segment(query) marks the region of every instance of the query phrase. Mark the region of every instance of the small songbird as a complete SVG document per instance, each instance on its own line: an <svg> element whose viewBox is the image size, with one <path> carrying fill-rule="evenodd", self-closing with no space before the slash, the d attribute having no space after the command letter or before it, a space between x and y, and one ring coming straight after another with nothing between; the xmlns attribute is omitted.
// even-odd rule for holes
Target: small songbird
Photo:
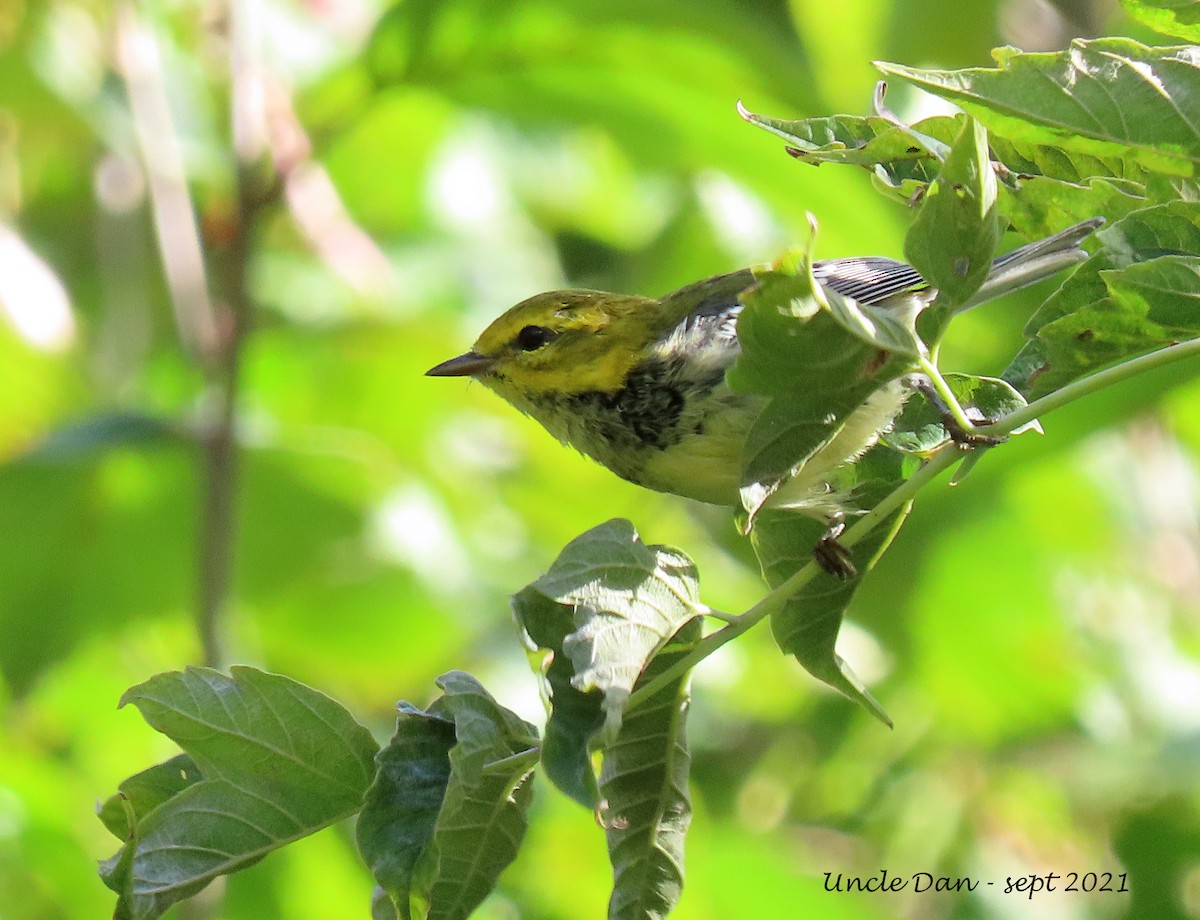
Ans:
<svg viewBox="0 0 1200 920"><path fill-rule="evenodd" d="M431 368L428 376L471 376L541 423L552 434L637 485L711 503L738 507L746 437L768 398L734 390L726 383L726 372L740 355L736 324L742 307L739 297L757 282L748 269L699 281L658 299L586 290L566 290L538 294L512 307L484 330L470 351ZM829 522L842 510L827 481L834 469L860 456L891 424L911 389L902 381L891 381L868 398L827 443L810 456L769 500L769 507L796 509ZM912 266L882 256L815 261L812 274L820 284L862 304L915 312L931 302L937 294ZM1078 244L1103 222L1096 218L996 258L986 281L964 309L1035 283L1088 257Z"/></svg>

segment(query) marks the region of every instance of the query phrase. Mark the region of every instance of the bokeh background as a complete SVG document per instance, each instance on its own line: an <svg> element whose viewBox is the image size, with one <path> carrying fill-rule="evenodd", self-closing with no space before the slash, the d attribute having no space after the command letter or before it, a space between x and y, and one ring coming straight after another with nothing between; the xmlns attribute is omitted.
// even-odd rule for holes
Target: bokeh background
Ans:
<svg viewBox="0 0 1200 920"><path fill-rule="evenodd" d="M470 669L506 704L537 720L541 703L507 608L507 596L538 575L572 536L612 516L630 516L648 541L678 544L699 562L706 601L725 610L745 609L764 589L725 512L639 491L561 447L478 385L422 377L424 369L465 349L485 322L519 298L564 284L654 294L771 256L807 234L806 210L821 222L818 255L899 254L909 214L875 194L865 170L802 166L735 114L735 102L780 118L869 111L876 59L937 66L985 65L995 44L1058 50L1073 36L1138 33L1113 3L1084 0L405 0L240 0L236 3L0 0L0 919L104 917L114 902L93 867L117 848L92 811L122 778L174 752L118 700L128 685L188 663L255 663L328 691L385 738L396 699L429 702L439 672ZM694 678L694 816L680 918L1200 918L1200 367L1186 364L1133 382L1045 419L1045 429L993 452L959 487L933 486L852 607L840 648L897 721L891 733L781 657L764 626L706 663ZM274 855L174 912L180 918L365 918L372 886L345 828L333 828ZM542 783L524 850L479 916L552 919L602 916L610 879L601 835L590 815ZM995 374L1015 351L1037 291L967 315L952 329L944 367ZM884 869L996 881L970 894L830 894L823 873L869 875ZM1134 894L1002 894L1006 877L1045 872L1127 871ZM894 86L888 104L911 120L935 105ZM221 587L223 549L231 549L232 583ZM233 528L222 524L222 495L232 496Z"/></svg>

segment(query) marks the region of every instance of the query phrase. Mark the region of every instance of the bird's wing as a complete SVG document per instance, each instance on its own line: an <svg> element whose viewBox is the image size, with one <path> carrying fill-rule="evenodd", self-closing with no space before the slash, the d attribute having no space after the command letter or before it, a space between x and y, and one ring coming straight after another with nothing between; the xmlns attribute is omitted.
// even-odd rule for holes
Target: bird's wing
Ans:
<svg viewBox="0 0 1200 920"><path fill-rule="evenodd" d="M707 372L731 365L738 355L736 322L742 306L737 297L755 282L751 271L747 269L695 283L665 296L660 302L661 316L666 322L658 352L665 358L686 351L698 369ZM813 262L813 274L822 285L864 304L877 304L897 294L927 288L927 283L911 265L885 257L854 257Z"/></svg>
<svg viewBox="0 0 1200 920"><path fill-rule="evenodd" d="M845 296L867 305L876 304L900 293L925 289L928 284L912 265L884 257L868 256L817 261L813 263L813 274L820 283Z"/></svg>

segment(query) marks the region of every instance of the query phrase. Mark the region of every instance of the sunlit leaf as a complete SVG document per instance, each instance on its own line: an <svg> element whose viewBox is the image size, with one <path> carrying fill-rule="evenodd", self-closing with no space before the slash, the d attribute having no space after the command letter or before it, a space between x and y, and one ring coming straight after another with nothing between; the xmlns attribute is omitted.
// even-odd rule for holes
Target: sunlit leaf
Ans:
<svg viewBox="0 0 1200 920"><path fill-rule="evenodd" d="M596 527L568 543L549 571L528 587L573 612L575 630L562 639L563 652L569 657L574 673L571 683L577 691L602 691L609 728L614 730L633 687L647 662L685 622L703 612L699 599L698 577L692 561L674 548L644 545L629 521L616 519ZM577 736L589 719L587 703L568 731ZM576 737L574 744L578 755L581 739Z"/></svg>
<svg viewBox="0 0 1200 920"><path fill-rule="evenodd" d="M905 254L909 261L938 292L937 298L922 317L921 330L931 346L939 341L947 323L957 308L967 304L989 275L1000 232L996 212L997 182L989 157L986 132L975 120L967 119L935 181L927 190L916 219L910 228L905 241Z"/></svg>
<svg viewBox="0 0 1200 920"><path fill-rule="evenodd" d="M1200 311L1192 311L1186 285L1190 276L1192 258L1200 256L1200 206L1192 202L1173 202L1135 211L1098 233L1104 247L1077 269L1031 318L1025 332L1031 338L1002 376L1027 395L1037 396L1055 390L1069 381L1116 360L1195 336L1200 330Z"/></svg>
<svg viewBox="0 0 1200 920"><path fill-rule="evenodd" d="M1194 0L1121 0L1121 4L1125 11L1135 18L1161 33L1194 42L1200 41L1200 10Z"/></svg>
<svg viewBox="0 0 1200 920"><path fill-rule="evenodd" d="M1200 50L1192 47L1152 48L1128 39L1073 40L1069 51L1049 53L1020 53L1010 48L997 50L998 69L925 70L892 64L880 64L880 69L958 104L992 130L1011 139L1049 145L1101 157L1133 159L1147 167L1191 176L1200 162L1200 127L1186 114L1195 111L1200 97Z"/></svg>

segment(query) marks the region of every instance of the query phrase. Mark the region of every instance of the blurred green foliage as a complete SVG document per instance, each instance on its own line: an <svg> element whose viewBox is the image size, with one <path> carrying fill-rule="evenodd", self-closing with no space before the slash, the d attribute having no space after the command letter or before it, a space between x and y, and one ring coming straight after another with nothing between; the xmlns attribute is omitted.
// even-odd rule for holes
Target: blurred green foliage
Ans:
<svg viewBox="0 0 1200 920"><path fill-rule="evenodd" d="M536 722L543 714L508 608L508 594L537 577L571 537L613 515L633 518L647 540L685 547L703 573L707 604L745 610L763 589L724 512L637 490L557 445L486 392L421 377L427 367L462 350L485 321L522 296L566 283L657 295L692 280L770 258L807 234L806 209L821 220L818 257L899 252L908 213L874 192L866 172L798 164L735 115L734 101L782 116L868 111L875 58L922 66L983 65L994 44L1060 48L1075 34L1150 35L1101 3L934 0L615 2L581 0L301 3L255 2L267 81L271 155L289 168L286 196L260 218L249 267L256 311L244 349L237 430L242 456L227 657L284 673L333 694L386 738L396 698L428 703L438 674L459 667L478 675L499 701ZM680 918L810 915L827 918L1200 917L1200 384L1192 367L1170 367L1073 406L984 461L957 490L929 489L851 609L843 650L898 724L892 733L779 655L763 627L728 648L698 671L691 718L693 818ZM22 920L103 916L113 901L93 869L113 843L92 809L125 777L177 751L116 702L129 685L201 658L194 620L201 479L196 434L212 415L212 392L177 331L116 39L121 3L0 1L0 827L0 918ZM226 236L235 201L225 15L220 6L180 0L142 6L204 239L215 249ZM600 915L611 885L602 839L585 810L544 786L521 853L480 916L566 918ZM202 896L187 916L307 918L365 916L372 883L343 827L290 846ZM943 350L943 368L998 374L1016 349L1037 292L962 317ZM835 894L824 891L824 872L870 875L881 869L994 879L997 886L963 894ZM1136 894L1001 895L1007 875L1128 870ZM908 121L941 109L895 86L888 104Z"/></svg>

